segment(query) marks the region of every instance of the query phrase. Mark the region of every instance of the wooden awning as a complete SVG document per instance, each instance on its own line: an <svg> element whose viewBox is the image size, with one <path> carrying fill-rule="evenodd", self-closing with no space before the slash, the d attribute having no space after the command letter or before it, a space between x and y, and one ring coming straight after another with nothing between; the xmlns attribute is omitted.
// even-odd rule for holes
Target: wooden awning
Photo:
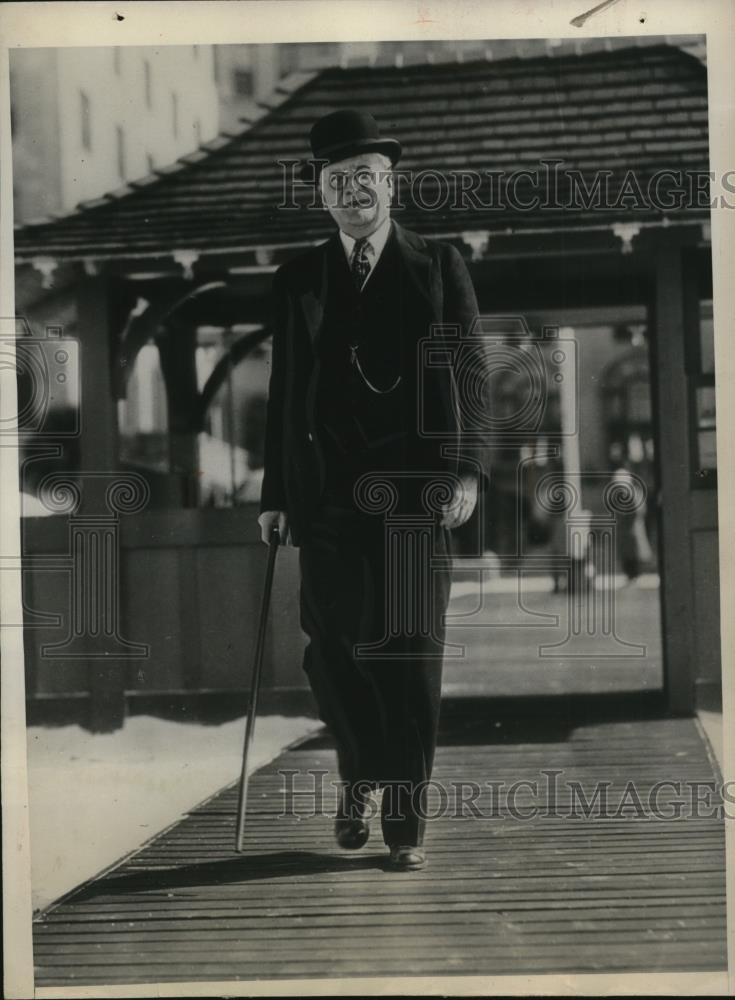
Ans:
<svg viewBox="0 0 735 1000"><path fill-rule="evenodd" d="M322 207L309 207L314 192L299 184L290 208L283 208L284 169L277 162L308 158L308 130L318 116L340 107L355 106L372 110L385 134L400 138L404 147L401 222L423 233L465 238L480 247L487 234L548 232L704 220L710 215L706 205L690 207L631 206L637 195L620 187L631 174L642 191L661 170L704 174L709 169L706 69L699 60L674 47L661 45L579 55L447 64L324 70L279 99L260 121L236 136L223 136L172 165L107 196L82 204L69 215L19 227L14 237L18 262L89 262L172 257L184 267L205 256L225 254L264 264L274 249L307 245L326 237L332 226ZM587 190L604 173L621 203L602 209L580 205L552 206L549 196L534 207L474 204L466 192L463 207L451 200L431 211L417 202L410 180L423 175L422 198L431 200L441 194L441 178L474 171L478 173L534 171L550 180L553 170L577 170ZM522 178L515 191L519 199L529 201L530 181Z"/></svg>

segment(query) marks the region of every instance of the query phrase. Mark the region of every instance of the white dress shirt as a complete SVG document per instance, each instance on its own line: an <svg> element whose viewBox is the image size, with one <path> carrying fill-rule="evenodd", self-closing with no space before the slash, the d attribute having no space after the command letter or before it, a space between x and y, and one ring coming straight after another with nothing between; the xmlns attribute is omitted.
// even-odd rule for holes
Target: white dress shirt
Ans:
<svg viewBox="0 0 735 1000"><path fill-rule="evenodd" d="M368 243L366 247L366 254L371 267L364 284L369 280L382 253L390 233L390 227L391 221L390 216L386 216L382 223L368 238ZM347 257L347 261L350 268L352 263L352 255L356 240L340 229L340 238Z"/></svg>

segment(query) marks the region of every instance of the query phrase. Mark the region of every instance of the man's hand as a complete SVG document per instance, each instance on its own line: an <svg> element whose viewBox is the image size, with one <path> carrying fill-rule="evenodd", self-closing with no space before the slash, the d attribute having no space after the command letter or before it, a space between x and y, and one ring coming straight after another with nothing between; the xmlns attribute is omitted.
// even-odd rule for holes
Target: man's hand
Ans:
<svg viewBox="0 0 735 1000"><path fill-rule="evenodd" d="M456 485L453 496L451 501L443 507L444 515L441 521L441 525L449 529L457 528L466 522L473 512L477 502L478 492L478 478L473 475L460 476L460 482Z"/></svg>
<svg viewBox="0 0 735 1000"><path fill-rule="evenodd" d="M280 511L264 511L258 518L258 523L261 528L261 535L263 543L270 544L271 535L274 527L278 529L281 544L291 544L288 522L288 518L286 512Z"/></svg>

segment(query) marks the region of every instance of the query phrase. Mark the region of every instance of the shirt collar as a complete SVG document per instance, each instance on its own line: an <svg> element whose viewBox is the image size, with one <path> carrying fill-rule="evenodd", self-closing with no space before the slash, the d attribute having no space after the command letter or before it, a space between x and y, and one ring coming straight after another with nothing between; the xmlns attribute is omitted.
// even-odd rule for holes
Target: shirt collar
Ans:
<svg viewBox="0 0 735 1000"><path fill-rule="evenodd" d="M384 248L390 233L390 227L391 221L390 216L386 216L381 224L368 238L374 252L374 258L376 262L379 258ZM350 262L356 240L340 229L339 235L347 257Z"/></svg>

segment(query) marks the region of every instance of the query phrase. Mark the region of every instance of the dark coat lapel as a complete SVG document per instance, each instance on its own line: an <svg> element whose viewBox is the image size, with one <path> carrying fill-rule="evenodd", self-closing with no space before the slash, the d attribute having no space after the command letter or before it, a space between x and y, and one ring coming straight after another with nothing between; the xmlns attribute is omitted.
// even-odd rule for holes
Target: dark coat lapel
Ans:
<svg viewBox="0 0 735 1000"><path fill-rule="evenodd" d="M393 224L395 228L398 248L402 256L406 269L416 288L427 301L436 315L437 309L437 304L434 292L433 273L433 260L422 237L405 229L393 220Z"/></svg>
<svg viewBox="0 0 735 1000"><path fill-rule="evenodd" d="M299 295L304 318L313 348L319 336L323 322L326 300L328 292L328 273L329 253L335 249L334 244L339 238L337 233L317 248L312 273L307 281L307 288Z"/></svg>

